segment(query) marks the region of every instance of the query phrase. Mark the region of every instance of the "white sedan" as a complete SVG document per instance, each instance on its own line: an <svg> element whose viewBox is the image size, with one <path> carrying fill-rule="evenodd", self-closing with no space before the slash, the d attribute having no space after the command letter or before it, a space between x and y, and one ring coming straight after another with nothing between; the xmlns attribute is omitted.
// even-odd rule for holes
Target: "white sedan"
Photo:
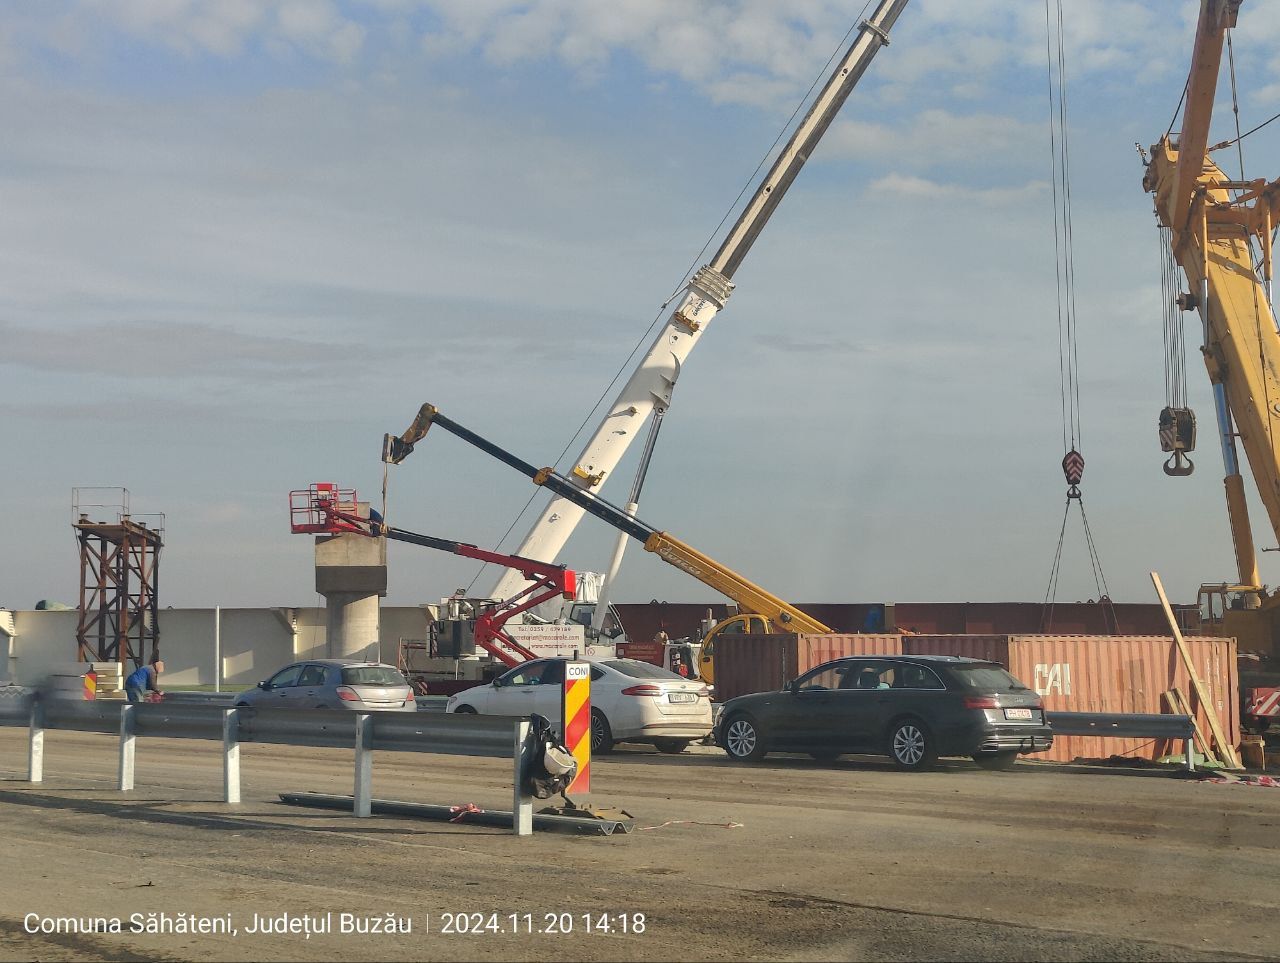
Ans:
<svg viewBox="0 0 1280 963"><path fill-rule="evenodd" d="M649 663L622 658L591 663L592 753L608 753L616 742L648 742L664 753L681 753L691 741L701 740L710 733L713 719L708 687ZM491 683L468 689L449 697L446 712L524 716L540 714L560 728L565 659L538 659L515 667Z"/></svg>

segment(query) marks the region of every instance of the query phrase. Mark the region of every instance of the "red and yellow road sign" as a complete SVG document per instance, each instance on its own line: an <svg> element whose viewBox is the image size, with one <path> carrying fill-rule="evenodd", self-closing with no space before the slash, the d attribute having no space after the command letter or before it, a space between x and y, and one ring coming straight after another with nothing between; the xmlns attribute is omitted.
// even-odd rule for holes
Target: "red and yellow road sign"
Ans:
<svg viewBox="0 0 1280 963"><path fill-rule="evenodd" d="M83 696L84 700L96 700L97 676L95 671L91 668L83 675L84 689Z"/></svg>
<svg viewBox="0 0 1280 963"><path fill-rule="evenodd" d="M565 745L577 762L577 773L565 791L566 795L577 793L590 793L591 708L590 697L590 664L586 662L567 662L565 668L565 677L563 697L563 712Z"/></svg>

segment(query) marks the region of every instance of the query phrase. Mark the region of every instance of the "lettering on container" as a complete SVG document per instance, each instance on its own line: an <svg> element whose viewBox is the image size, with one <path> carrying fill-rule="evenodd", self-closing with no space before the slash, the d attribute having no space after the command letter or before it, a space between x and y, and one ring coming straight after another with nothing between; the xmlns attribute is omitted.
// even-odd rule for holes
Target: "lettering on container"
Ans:
<svg viewBox="0 0 1280 963"><path fill-rule="evenodd" d="M1071 668L1070 663L1055 663L1051 664L1036 664L1034 668L1034 688L1037 694L1041 696L1048 695L1055 691L1064 696L1071 696Z"/></svg>

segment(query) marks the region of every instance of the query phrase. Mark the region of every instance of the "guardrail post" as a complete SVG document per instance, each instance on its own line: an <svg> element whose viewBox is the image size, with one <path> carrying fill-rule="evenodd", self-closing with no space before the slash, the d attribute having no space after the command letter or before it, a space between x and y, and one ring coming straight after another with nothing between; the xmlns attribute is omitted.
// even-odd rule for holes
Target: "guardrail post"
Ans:
<svg viewBox="0 0 1280 963"><path fill-rule="evenodd" d="M534 761L531 734L531 723L527 718L517 722L514 727L513 763L513 832L519 836L527 836L532 834L533 799L526 784L530 769Z"/></svg>
<svg viewBox="0 0 1280 963"><path fill-rule="evenodd" d="M241 800L240 761L240 750L238 734L238 722L239 710L235 708L223 709L222 718L223 770L224 803L239 804Z"/></svg>
<svg viewBox="0 0 1280 963"><path fill-rule="evenodd" d="M373 720L368 714L360 713L356 715L355 738L355 771L353 805L353 814L357 817L369 817L371 813L372 783L372 748Z"/></svg>
<svg viewBox="0 0 1280 963"><path fill-rule="evenodd" d="M44 712L42 704L38 697L33 697L30 711L29 728L28 782L39 783L43 781L44 736Z"/></svg>
<svg viewBox="0 0 1280 963"><path fill-rule="evenodd" d="M1186 764L1186 768L1188 772L1195 772L1195 767L1194 756L1193 731L1187 733L1184 742L1184 748Z"/></svg>
<svg viewBox="0 0 1280 963"><path fill-rule="evenodd" d="M131 704L126 704L121 707L120 724L120 737L118 779L118 791L130 791L134 789L135 753L136 738L134 717L137 706Z"/></svg>

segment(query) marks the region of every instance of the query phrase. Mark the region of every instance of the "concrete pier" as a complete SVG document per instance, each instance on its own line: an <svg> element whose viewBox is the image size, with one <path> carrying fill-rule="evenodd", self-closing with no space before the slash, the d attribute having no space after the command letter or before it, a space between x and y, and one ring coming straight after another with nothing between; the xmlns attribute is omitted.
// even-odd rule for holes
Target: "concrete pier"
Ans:
<svg viewBox="0 0 1280 963"><path fill-rule="evenodd" d="M317 537L315 550L316 591L326 598L327 652L328 658L377 659L380 634L380 598L385 597L387 585L386 540L355 534ZM356 508L356 514L368 518L369 504L362 502Z"/></svg>

